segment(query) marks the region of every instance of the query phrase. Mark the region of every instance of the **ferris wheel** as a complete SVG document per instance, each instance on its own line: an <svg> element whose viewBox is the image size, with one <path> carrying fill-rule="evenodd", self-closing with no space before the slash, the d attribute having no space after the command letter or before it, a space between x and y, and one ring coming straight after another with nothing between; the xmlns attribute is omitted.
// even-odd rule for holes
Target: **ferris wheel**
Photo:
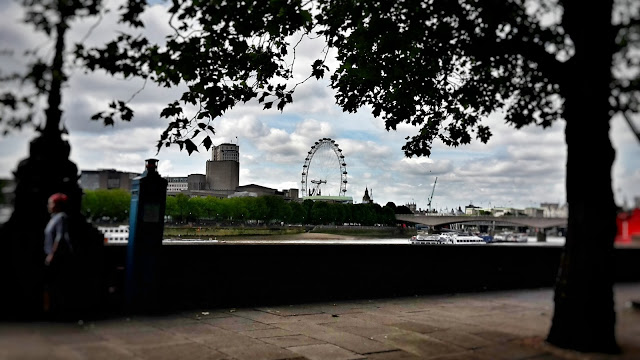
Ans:
<svg viewBox="0 0 640 360"><path fill-rule="evenodd" d="M302 172L301 189L301 193L302 197L309 196L318 196L322 195L333 196L344 196L346 192L347 180L347 174L345 158L338 144L333 140L329 138L321 138L312 145L305 159Z"/></svg>

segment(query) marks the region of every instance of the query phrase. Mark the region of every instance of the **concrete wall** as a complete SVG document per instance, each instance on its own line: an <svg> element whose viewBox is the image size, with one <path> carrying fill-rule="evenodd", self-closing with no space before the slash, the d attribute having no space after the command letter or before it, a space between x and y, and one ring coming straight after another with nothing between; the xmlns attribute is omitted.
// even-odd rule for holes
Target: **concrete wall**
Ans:
<svg viewBox="0 0 640 360"><path fill-rule="evenodd" d="M366 299L382 297L527 288L550 287L554 285L562 248L552 246L479 246L449 245L429 246L401 245L246 245L218 244L214 245L164 245L161 263L165 265L160 272L162 293L159 299L168 308L205 308L279 304L354 299ZM640 248L616 249L616 281L640 281ZM126 246L107 246L106 250L116 288L121 290L126 252ZM113 304L118 304L122 291L114 292Z"/></svg>
<svg viewBox="0 0 640 360"><path fill-rule="evenodd" d="M207 175L201 174L190 174L188 177L188 190L206 190L207 185L206 176Z"/></svg>
<svg viewBox="0 0 640 360"><path fill-rule="evenodd" d="M82 171L80 177L79 183L82 188L87 190L106 189L116 189L131 190L132 179L140 174L134 173L122 172L110 169L104 169L106 170L88 171Z"/></svg>
<svg viewBox="0 0 640 360"><path fill-rule="evenodd" d="M206 178L208 190L235 190L239 185L239 162L235 161L207 161L206 166Z"/></svg>

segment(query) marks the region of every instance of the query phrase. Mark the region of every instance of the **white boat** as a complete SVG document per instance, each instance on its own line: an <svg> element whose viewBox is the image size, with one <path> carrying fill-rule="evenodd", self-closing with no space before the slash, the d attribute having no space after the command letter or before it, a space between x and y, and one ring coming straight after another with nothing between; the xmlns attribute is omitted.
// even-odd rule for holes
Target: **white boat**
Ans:
<svg viewBox="0 0 640 360"><path fill-rule="evenodd" d="M470 234L458 233L453 233L448 235L449 239L449 243L454 244L486 244L486 241L482 237Z"/></svg>
<svg viewBox="0 0 640 360"><path fill-rule="evenodd" d="M129 237L129 225L120 225L118 226L98 226L98 230L102 232L104 236L104 244L127 244Z"/></svg>
<svg viewBox="0 0 640 360"><path fill-rule="evenodd" d="M516 242L520 243L529 241L528 240L528 235L525 233L516 233L508 231L504 231L493 236L492 242Z"/></svg>
<svg viewBox="0 0 640 360"><path fill-rule="evenodd" d="M442 234L431 234L419 233L410 239L411 244L419 245L430 244L443 244L447 243L447 237Z"/></svg>
<svg viewBox="0 0 640 360"><path fill-rule="evenodd" d="M486 241L481 237L469 234L450 232L445 233L435 234L425 234L419 233L410 239L411 244L415 244L419 245L424 244L486 244Z"/></svg>

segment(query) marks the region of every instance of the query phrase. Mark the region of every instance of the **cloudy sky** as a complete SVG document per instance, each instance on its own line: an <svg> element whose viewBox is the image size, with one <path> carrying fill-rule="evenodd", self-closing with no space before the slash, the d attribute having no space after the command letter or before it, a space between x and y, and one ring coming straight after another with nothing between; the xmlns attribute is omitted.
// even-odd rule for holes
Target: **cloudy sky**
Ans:
<svg viewBox="0 0 640 360"><path fill-rule="evenodd" d="M373 117L367 108L353 114L343 113L335 104L334 94L327 81L309 81L297 89L293 102L283 112L273 109L264 111L257 102L238 106L216 122L215 146L229 141L240 145L240 185L257 184L278 189L300 188L302 169L308 150L320 138L332 138L339 144L347 164L348 178L347 195L359 203L367 187L375 202L383 205L390 201L397 204L416 203L419 208L426 208L437 176L432 207L444 210L472 204L483 207L509 207L522 208L536 206L543 202L565 204L565 174L566 146L564 142L564 122L558 122L548 129L529 127L517 130L504 124L500 113L486 119L494 135L488 144L478 143L451 149L435 142L431 158L405 158L401 149L405 137L416 132L412 126L399 126L397 131L386 132L382 121ZM145 159L156 158L160 161L159 172L164 176L182 176L205 172L205 163L211 156L204 148L190 156L176 147L164 148L157 155L155 145L167 121L158 117L162 107L180 96L182 89L159 88L135 79L115 79L99 73L85 74L79 69L70 67L71 78L63 93L63 121L69 132L68 140L72 147L71 158L81 170L112 169L134 172L143 172ZM617 153L613 171L613 187L617 203L630 205L635 197L640 197L640 144L624 120L617 117L612 120L610 136ZM46 40L21 24L22 12L16 1L0 0L0 67L5 71L18 68L23 62L21 49L34 48L44 55L51 55L53 50ZM28 156L28 143L35 136L32 130L26 129L0 138L0 178L10 178L19 161ZM74 24L68 42L83 40L89 44L100 44L112 38L116 27L114 20L107 15L96 26L96 20ZM106 127L89 119L92 114L106 109L108 102L114 98L127 99L137 93L131 104L136 113L135 121ZM157 42L169 32L166 15L160 5L145 14L146 29ZM319 57L323 43L306 40L297 51L296 67L307 73L312 61ZM338 195L339 188L322 187L323 195ZM323 153L319 151L311 161L319 166ZM339 172L337 161L335 167L320 171ZM592 155L596 162L598 152L595 148ZM13 55L6 49L16 49ZM586 187L590 179L584 179Z"/></svg>

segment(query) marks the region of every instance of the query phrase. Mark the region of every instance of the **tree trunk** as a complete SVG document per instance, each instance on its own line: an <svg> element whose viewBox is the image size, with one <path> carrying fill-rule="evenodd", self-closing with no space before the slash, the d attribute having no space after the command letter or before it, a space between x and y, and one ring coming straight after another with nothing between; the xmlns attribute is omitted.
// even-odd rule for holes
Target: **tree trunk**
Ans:
<svg viewBox="0 0 640 360"><path fill-rule="evenodd" d="M567 157L566 189L569 212L567 235L555 289L555 310L547 341L556 346L582 351L614 353L619 351L615 336L615 316L613 294L614 267L613 254L613 244L616 233L616 209L612 188L611 172L615 155L609 136L609 104L612 55L614 40L611 24L612 1L586 5L573 1L566 1L563 23L575 45L575 55L566 64L566 80L561 84L565 102Z"/></svg>

